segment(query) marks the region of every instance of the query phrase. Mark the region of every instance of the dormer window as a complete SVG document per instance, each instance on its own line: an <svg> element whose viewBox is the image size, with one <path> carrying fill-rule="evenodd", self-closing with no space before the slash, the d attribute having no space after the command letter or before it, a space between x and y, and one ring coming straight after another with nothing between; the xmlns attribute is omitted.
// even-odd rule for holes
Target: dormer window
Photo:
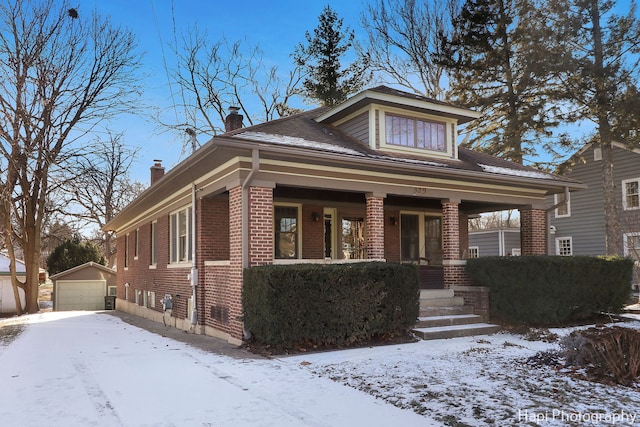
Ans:
<svg viewBox="0 0 640 427"><path fill-rule="evenodd" d="M403 147L433 151L446 152L446 124L442 122L432 121L408 117L386 113L385 118L386 144Z"/></svg>

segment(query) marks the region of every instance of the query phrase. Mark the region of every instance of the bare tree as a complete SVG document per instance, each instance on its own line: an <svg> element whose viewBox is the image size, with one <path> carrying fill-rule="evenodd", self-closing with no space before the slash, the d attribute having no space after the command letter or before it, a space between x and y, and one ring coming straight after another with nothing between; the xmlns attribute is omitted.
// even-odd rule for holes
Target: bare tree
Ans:
<svg viewBox="0 0 640 427"><path fill-rule="evenodd" d="M520 225L519 217L514 210L507 210L501 211L492 212L476 217L469 219L469 230L474 231L504 228L519 227Z"/></svg>
<svg viewBox="0 0 640 427"><path fill-rule="evenodd" d="M120 112L132 110L134 98L138 88L135 72L139 66L135 38L131 32L114 26L95 12L84 14L65 1L43 0L20 1L2 0L0 8L0 207L4 221L5 242L11 261L12 282L19 315L21 311L18 288L23 288L26 298L26 309L28 313L38 312L38 291L42 228L50 189L49 174L62 160L69 146L99 122ZM25 282L18 280L15 273L15 247L23 248L26 273Z"/></svg>
<svg viewBox="0 0 640 427"><path fill-rule="evenodd" d="M437 0L427 1L405 0L401 1L391 0L372 0L365 7L362 17L362 24L367 33L368 42L364 51L369 58L371 67L380 77L407 88L416 93L436 99L444 99L445 68L437 63L434 56L439 50L439 37L445 36L451 32L452 16L456 16L459 0Z"/></svg>
<svg viewBox="0 0 640 427"><path fill-rule="evenodd" d="M129 172L135 161L139 148L128 146L122 143L122 134L109 134L107 140L97 139L83 148L69 165L65 174L67 178L62 186L67 195L67 201L64 205L72 208L65 211L67 216L77 219L84 226L95 226L99 231L128 204L142 192L145 188L142 183L132 181L129 177ZM95 242L103 252L104 258L111 262L114 253L112 232L101 232L100 237Z"/></svg>
<svg viewBox="0 0 640 427"><path fill-rule="evenodd" d="M184 118L176 117L174 123L160 123L163 127L184 133L185 128L193 129L196 133L212 136L224 131L224 122L229 106L241 108L246 123L250 125L284 116L296 111L290 107L291 98L299 94L299 87L302 76L299 67L294 68L283 78L277 67L268 65L264 59L260 47L241 40L232 42L224 37L218 40L211 41L206 32L201 32L196 26L182 36L182 46L176 47L177 67L172 77L180 91L176 104L176 116L181 113L178 109L184 109Z"/></svg>

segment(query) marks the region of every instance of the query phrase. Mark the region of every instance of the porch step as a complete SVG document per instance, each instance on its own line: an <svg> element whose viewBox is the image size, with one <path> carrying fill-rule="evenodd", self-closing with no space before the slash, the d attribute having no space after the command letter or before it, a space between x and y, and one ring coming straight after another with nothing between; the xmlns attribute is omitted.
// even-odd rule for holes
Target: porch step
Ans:
<svg viewBox="0 0 640 427"><path fill-rule="evenodd" d="M482 322L482 317L474 314L472 306L465 306L463 297L456 297L453 290L449 289L427 290L422 289L420 293L420 316L413 331L417 336L424 340L443 339L467 336L491 334L501 330L499 326Z"/></svg>
<svg viewBox="0 0 640 427"><path fill-rule="evenodd" d="M435 307L447 307L464 306L464 298L454 296L453 290L449 289L440 289L436 290L420 290L420 308Z"/></svg>
<svg viewBox="0 0 640 427"><path fill-rule="evenodd" d="M415 328L432 328L446 326L464 325L481 323L481 316L472 314L463 314L459 315L440 315L423 317L419 317Z"/></svg>
<svg viewBox="0 0 640 427"><path fill-rule="evenodd" d="M437 327L417 328L412 331L419 337L424 340L431 340L453 338L480 335L487 335L495 333L500 330L500 326L484 323L476 323L472 324L454 325Z"/></svg>
<svg viewBox="0 0 640 427"><path fill-rule="evenodd" d="M473 314L473 308L470 306L452 306L430 307L420 307L419 313L419 317L449 316Z"/></svg>

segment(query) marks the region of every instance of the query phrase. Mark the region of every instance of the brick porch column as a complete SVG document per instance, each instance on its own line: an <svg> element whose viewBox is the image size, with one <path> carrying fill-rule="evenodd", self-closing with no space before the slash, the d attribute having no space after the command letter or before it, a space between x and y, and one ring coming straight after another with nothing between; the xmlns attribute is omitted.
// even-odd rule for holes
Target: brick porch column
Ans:
<svg viewBox="0 0 640 427"><path fill-rule="evenodd" d="M520 209L520 216L521 224L520 229L521 233L521 255L545 255L547 252L547 212L543 209L528 208L526 209Z"/></svg>
<svg viewBox="0 0 640 427"><path fill-rule="evenodd" d="M442 205L443 239L443 262L444 284L445 289L456 285L465 284L469 281L464 271L465 265L465 261L460 259L460 224L459 201L443 200Z"/></svg>
<svg viewBox="0 0 640 427"><path fill-rule="evenodd" d="M367 259L385 260L384 245L384 195L370 193L366 193L366 237Z"/></svg>
<svg viewBox="0 0 640 427"><path fill-rule="evenodd" d="M261 187L249 187L249 266L257 266L273 263L273 189Z"/></svg>
<svg viewBox="0 0 640 427"><path fill-rule="evenodd" d="M242 187L238 186L229 190L229 257L230 263L228 281L229 321L229 333L231 337L239 342L243 339L243 324L240 318L242 314L242 274L243 270L242 217Z"/></svg>

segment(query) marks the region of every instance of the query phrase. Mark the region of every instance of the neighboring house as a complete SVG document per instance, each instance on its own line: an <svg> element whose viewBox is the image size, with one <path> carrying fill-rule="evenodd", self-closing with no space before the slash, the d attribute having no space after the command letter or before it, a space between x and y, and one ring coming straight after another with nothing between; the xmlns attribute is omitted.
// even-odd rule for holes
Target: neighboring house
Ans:
<svg viewBox="0 0 640 427"><path fill-rule="evenodd" d="M11 282L10 272L9 268L10 264L10 257L3 253L0 253L0 315L17 313L16 306L16 302L13 289ZM24 263L21 261L17 260L16 263L17 276L19 281L24 281L26 276L26 271ZM26 303L24 290L18 289L23 311L26 307Z"/></svg>
<svg viewBox="0 0 640 427"><path fill-rule="evenodd" d="M575 193L570 192L568 201L550 212L549 226L550 224L549 253L559 255L606 255L605 220L603 198L602 171L602 154L599 148L591 144L587 144L564 164L563 176L581 181L587 185L587 189ZM640 149L631 149L619 143L613 143L613 171L616 190L615 196L620 216L620 231L624 244L624 253L619 255L640 259ZM548 206L554 206L565 199L564 192L548 196Z"/></svg>
<svg viewBox="0 0 640 427"><path fill-rule="evenodd" d="M52 297L54 302L53 310L57 311L80 310L102 310L106 308L107 302L105 296L116 296L116 272L110 268L93 262L89 262L56 274L50 277L54 284Z"/></svg>
<svg viewBox="0 0 640 427"><path fill-rule="evenodd" d="M477 292L464 273L464 255L468 249L468 216L485 212L518 208L520 215L523 255L546 253L547 218L546 199L549 195L582 188L580 182L458 147L458 126L479 117L477 112L382 86L361 92L335 108L325 107L243 129L241 116L234 109L226 119L227 133L216 136L166 174L159 161L151 169L152 185L104 227L117 233L117 308L162 321L163 302L171 297L172 319L177 327L217 336L239 343L243 337L241 292L243 268L267 264L322 263L374 260L417 263L440 271L440 283L426 283L424 287L447 287L465 298Z"/></svg>
<svg viewBox="0 0 640 427"><path fill-rule="evenodd" d="M520 228L499 228L497 229L492 229L473 231L469 231L469 239L468 258L475 258L483 256L518 256L521 254L520 247Z"/></svg>

